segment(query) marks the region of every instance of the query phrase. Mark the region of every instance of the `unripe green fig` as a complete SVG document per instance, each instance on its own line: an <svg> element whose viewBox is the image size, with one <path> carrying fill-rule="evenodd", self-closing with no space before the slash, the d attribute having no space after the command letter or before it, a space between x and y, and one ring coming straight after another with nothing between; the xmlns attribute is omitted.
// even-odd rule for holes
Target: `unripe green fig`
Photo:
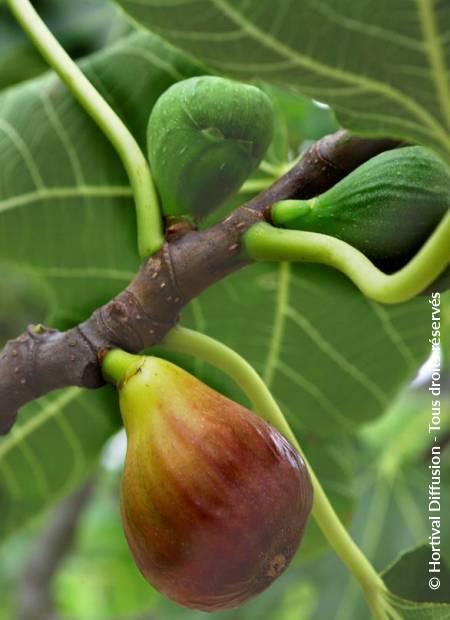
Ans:
<svg viewBox="0 0 450 620"><path fill-rule="evenodd" d="M130 366L119 386L120 406L128 438L127 456L121 491L121 512L125 534L136 563L145 578L158 590L181 605L200 610L211 611L235 607L263 590L284 571L298 548L311 509L312 487L305 465L301 457L281 434L250 411L213 390L185 371L164 360L152 357L142 357Z"/></svg>
<svg viewBox="0 0 450 620"><path fill-rule="evenodd" d="M250 174L259 164L272 140L274 124L274 114L271 102L267 95L257 87L216 76L203 76L188 79L175 84L161 95L151 113L148 126L148 146L149 160L162 203L163 212L167 216L190 216L200 219L222 204L235 193Z"/></svg>
<svg viewBox="0 0 450 620"><path fill-rule="evenodd" d="M444 164L423 147L412 146L385 152L367 161L322 195L307 201L285 201L275 204L272 210L272 220L275 226L322 233L336 237L354 246L388 272L400 268L417 252L430 235L450 206L450 172Z"/></svg>

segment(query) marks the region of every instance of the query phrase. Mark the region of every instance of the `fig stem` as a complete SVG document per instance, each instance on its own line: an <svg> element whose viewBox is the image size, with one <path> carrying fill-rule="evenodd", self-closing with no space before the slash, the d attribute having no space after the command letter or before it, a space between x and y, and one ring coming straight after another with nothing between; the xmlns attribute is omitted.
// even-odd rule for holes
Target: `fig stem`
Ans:
<svg viewBox="0 0 450 620"><path fill-rule="evenodd" d="M198 332L179 326L169 332L161 344L166 348L177 352L195 356L216 367L235 381L252 403L257 414L278 429L297 449L303 457L308 468L314 491L314 496L312 514L324 535L337 554L359 581L374 618L378 620L389 620L387 597L387 590L382 579L366 557L353 540L335 512L310 464L305 457L301 448L287 421L267 386L252 366L236 352L219 341Z"/></svg>
<svg viewBox="0 0 450 620"><path fill-rule="evenodd" d="M104 380L116 386L122 382L128 373L132 371L134 367L137 363L141 363L142 356L134 355L119 349L114 349L107 352L102 361L101 366Z"/></svg>
<svg viewBox="0 0 450 620"><path fill-rule="evenodd" d="M431 285L450 263L450 209L423 246L411 260L400 270L390 275L381 271L361 252L345 242L334 237L318 233L280 229L265 223L259 223L249 229L243 239L243 245L248 256L254 260L271 261L312 262L324 264L334 267L349 277L352 281L367 297L379 302L389 304L401 303L413 298Z"/></svg>
<svg viewBox="0 0 450 620"><path fill-rule="evenodd" d="M24 31L44 58L66 85L73 95L110 141L122 161L131 185L135 201L137 221L139 255L143 260L162 248L164 240L162 229L162 218L160 212L158 199L149 165L136 140L120 118L62 47L47 27L28 0L7 0L10 9Z"/></svg>

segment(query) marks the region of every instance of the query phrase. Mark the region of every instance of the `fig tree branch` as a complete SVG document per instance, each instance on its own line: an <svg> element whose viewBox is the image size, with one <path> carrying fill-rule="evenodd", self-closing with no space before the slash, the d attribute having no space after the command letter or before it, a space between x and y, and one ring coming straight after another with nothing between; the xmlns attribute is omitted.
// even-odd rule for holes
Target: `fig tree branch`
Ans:
<svg viewBox="0 0 450 620"><path fill-rule="evenodd" d="M71 386L78 386L90 389L103 385L99 360L106 349L119 348L134 353L158 344L177 321L182 308L205 289L235 271L249 264L250 260L241 250L242 235L251 227L270 218L270 207L277 201L293 198L310 198L325 191L367 159L399 144L392 140L358 138L341 130L314 143L295 166L270 187L236 210L223 221L212 228L202 231L191 230L165 243L162 248L144 263L129 286L106 304L95 311L86 321L64 332L58 331L41 326L29 326L25 333L7 343L0 358L0 434L6 434L14 423L19 409L26 403L55 389Z"/></svg>

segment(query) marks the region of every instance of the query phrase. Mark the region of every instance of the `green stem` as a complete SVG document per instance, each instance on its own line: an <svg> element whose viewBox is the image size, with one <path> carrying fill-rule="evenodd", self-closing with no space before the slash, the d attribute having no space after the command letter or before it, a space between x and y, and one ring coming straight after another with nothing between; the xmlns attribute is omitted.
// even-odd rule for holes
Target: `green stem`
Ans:
<svg viewBox="0 0 450 620"><path fill-rule="evenodd" d="M132 371L133 367L142 360L142 356L130 354L120 349L113 349L106 354L101 364L103 377L107 382L117 386L122 382L128 372Z"/></svg>
<svg viewBox="0 0 450 620"><path fill-rule="evenodd" d="M422 248L402 269L391 275L382 272L362 253L345 242L330 236L312 232L278 229L266 223L255 224L244 236L244 248L249 257L256 260L269 261L315 262L331 266L346 274L366 296L382 303L400 303L412 298L432 284L450 263L450 209Z"/></svg>
<svg viewBox="0 0 450 620"><path fill-rule="evenodd" d="M241 187L239 191L240 194L257 193L263 191L272 185L276 181L278 177L266 177L268 178L256 179L251 179L245 182Z"/></svg>
<svg viewBox="0 0 450 620"><path fill-rule="evenodd" d="M279 168L275 165L265 160L264 160L260 162L259 168L260 170L268 174L273 176L277 176L279 172Z"/></svg>
<svg viewBox="0 0 450 620"><path fill-rule="evenodd" d="M35 46L110 141L121 159L129 178L135 200L137 220L139 255L144 259L158 250L163 245L162 223L157 196L150 169L145 157L133 136L119 117L91 83L54 37L28 0L7 0L11 11Z"/></svg>
<svg viewBox="0 0 450 620"><path fill-rule="evenodd" d="M232 378L248 397L259 415L278 429L303 454L299 444L287 421L266 385L251 365L232 349L210 337L182 327L176 327L168 333L161 345L171 350L196 356L216 367ZM374 618L378 620L388 620L385 597L386 589L382 580L368 560L352 539L335 512L310 464L306 461L314 490L313 516L330 544L359 581Z"/></svg>
<svg viewBox="0 0 450 620"><path fill-rule="evenodd" d="M275 166L267 162L263 161L260 165L259 169L269 175L265 178L249 179L243 184L239 191L240 194L257 193L265 190L278 180L282 176L288 172L299 160L299 158L294 162L287 162L278 166Z"/></svg>

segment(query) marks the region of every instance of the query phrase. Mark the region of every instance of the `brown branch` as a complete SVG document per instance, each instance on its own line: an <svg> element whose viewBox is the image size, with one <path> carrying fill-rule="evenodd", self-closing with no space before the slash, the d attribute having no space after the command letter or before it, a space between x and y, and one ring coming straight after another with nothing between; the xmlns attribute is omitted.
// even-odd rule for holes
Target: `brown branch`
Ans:
<svg viewBox="0 0 450 620"><path fill-rule="evenodd" d="M313 144L297 165L265 191L235 211L221 223L205 231L191 231L168 243L144 264L131 284L111 301L97 310L83 323L65 332L30 326L27 332L7 344L0 359L0 434L6 434L14 423L19 408L31 400L55 389L74 385L86 388L97 388L103 384L98 356L108 348L119 347L130 352L136 352L157 344L176 323L181 309L205 289L234 271L248 264L249 260L240 253L241 235L257 222L270 217L270 208L275 201L291 198L308 198L322 193L367 159L399 144L391 140L374 140L355 137L342 130Z"/></svg>
<svg viewBox="0 0 450 620"><path fill-rule="evenodd" d="M52 593L53 579L58 569L72 547L79 520L92 495L96 483L92 479L78 491L56 507L49 523L44 530L31 554L23 572L22 583L19 589L17 620L58 620Z"/></svg>

